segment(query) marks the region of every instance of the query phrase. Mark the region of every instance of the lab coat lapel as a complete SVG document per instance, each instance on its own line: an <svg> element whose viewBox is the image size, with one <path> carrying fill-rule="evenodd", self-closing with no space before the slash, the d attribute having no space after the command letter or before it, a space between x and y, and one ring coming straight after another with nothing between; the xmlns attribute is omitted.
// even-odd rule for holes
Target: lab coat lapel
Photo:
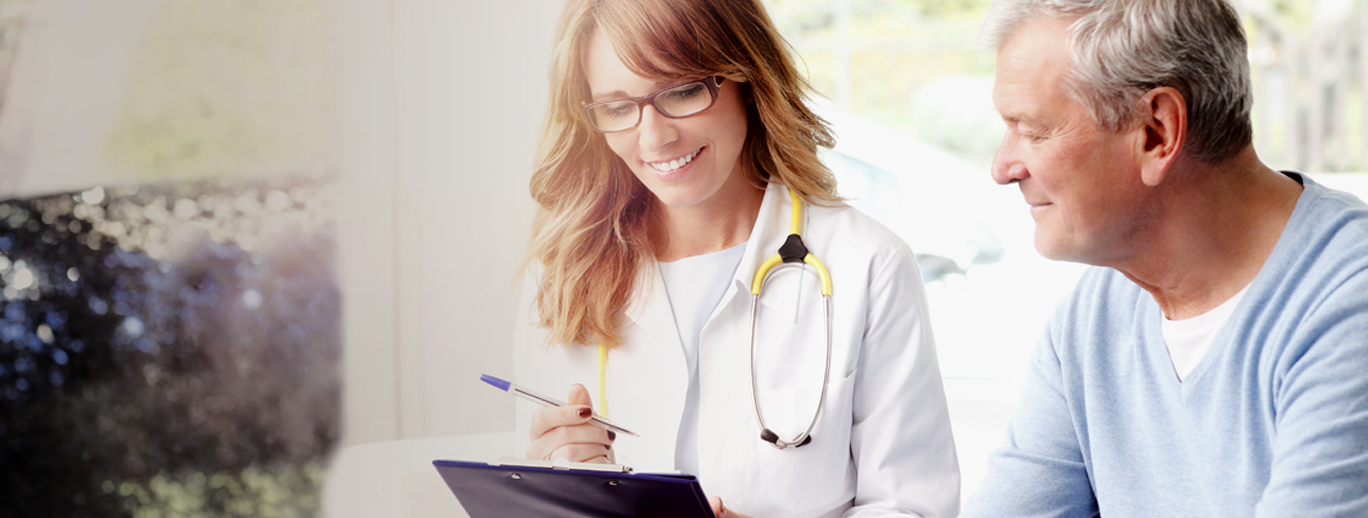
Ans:
<svg viewBox="0 0 1368 518"><path fill-rule="evenodd" d="M699 360L700 391L699 439L700 473L708 489L720 490L731 485L733 494L739 486L755 483L754 462L736 463L735 458L753 458L756 445L761 445L753 414L753 400L750 390L748 344L751 278L758 267L781 246L787 234L790 203L786 187L770 183L731 285L702 331ZM638 451L637 466L646 467L672 466L688 383L687 370L676 323L662 278L654 264L639 273L636 291L625 313L627 345L609 355L609 387L651 386L655 400L650 401L612 390L618 399L610 400L613 414L640 426L655 426L638 431L652 438L650 451Z"/></svg>
<svg viewBox="0 0 1368 518"><path fill-rule="evenodd" d="M631 462L640 469L659 470L673 469L680 419L683 413L688 381L688 374L676 324L661 275L655 265L646 265L638 275L635 293L625 315L628 321L624 327L625 345L610 353L608 364L609 405L615 419L639 433L650 447L636 450L636 459L619 459ZM631 437L620 438L618 442L639 440ZM635 390L631 387L651 387L651 390Z"/></svg>
<svg viewBox="0 0 1368 518"><path fill-rule="evenodd" d="M734 275L732 284L704 327L699 350L700 403L699 408L699 474L706 493L713 494L747 495L758 479L754 462L736 460L754 458L756 445L762 445L758 438L759 429L755 422L749 373L750 285L754 273L769 256L777 252L787 234L790 203L787 188L772 182L767 188L745 251Z"/></svg>
<svg viewBox="0 0 1368 518"><path fill-rule="evenodd" d="M781 184L771 183L767 187L761 206L741 260L734 275L733 283L709 320L715 319L737 299L743 299L749 305L751 282L754 274L765 260L776 253L787 236L787 221L791 206L787 188Z"/></svg>
<svg viewBox="0 0 1368 518"><path fill-rule="evenodd" d="M746 248L734 274L733 281L706 323L703 330L706 335L718 320L732 321L743 317L749 322L750 289L754 274L766 259L777 252L787 235L787 221L790 203L787 188L780 184L770 183L767 188L758 215L747 242ZM700 364L712 365L700 356Z"/></svg>

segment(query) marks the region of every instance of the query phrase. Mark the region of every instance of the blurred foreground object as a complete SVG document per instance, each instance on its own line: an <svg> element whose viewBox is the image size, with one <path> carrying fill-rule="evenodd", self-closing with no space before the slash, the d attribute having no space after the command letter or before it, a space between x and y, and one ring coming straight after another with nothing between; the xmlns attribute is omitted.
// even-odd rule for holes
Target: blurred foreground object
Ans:
<svg viewBox="0 0 1368 518"><path fill-rule="evenodd" d="M336 232L332 216L333 182L323 179L284 178L252 184L202 183L103 189L0 202L0 458L0 516L300 516L316 514L325 458L340 438L340 292L336 278Z"/></svg>

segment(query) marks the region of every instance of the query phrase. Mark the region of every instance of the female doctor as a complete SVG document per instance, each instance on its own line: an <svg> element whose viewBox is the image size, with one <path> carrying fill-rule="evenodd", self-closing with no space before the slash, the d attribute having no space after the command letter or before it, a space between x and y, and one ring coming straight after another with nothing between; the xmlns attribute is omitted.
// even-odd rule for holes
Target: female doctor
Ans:
<svg viewBox="0 0 1368 518"><path fill-rule="evenodd" d="M831 173L817 158L817 147L833 145L831 131L806 105L808 88L759 0L568 0L558 26L550 75L551 93L530 191L538 206L527 262L523 309L527 324L516 332L516 382L535 390L570 389L569 406L534 409L520 404L518 422L529 438L528 458L629 464L639 471L681 471L697 475L718 516L955 516L959 506L959 474L922 284L912 250L889 230L839 201ZM765 267L793 233L807 248L801 260ZM588 423L594 410L640 435L614 434ZM754 297L755 273L763 268L759 297Z"/></svg>

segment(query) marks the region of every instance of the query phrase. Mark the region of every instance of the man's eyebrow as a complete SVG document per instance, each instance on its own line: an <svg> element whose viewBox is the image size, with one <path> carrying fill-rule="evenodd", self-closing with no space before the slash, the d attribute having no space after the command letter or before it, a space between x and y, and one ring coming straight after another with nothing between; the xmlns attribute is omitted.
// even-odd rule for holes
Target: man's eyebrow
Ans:
<svg viewBox="0 0 1368 518"><path fill-rule="evenodd" d="M1019 124L1025 122L1030 123L1025 116L1020 114L1003 114L999 112L1000 116L1004 123L1011 124Z"/></svg>
<svg viewBox="0 0 1368 518"><path fill-rule="evenodd" d="M1018 112L1007 114L1000 114L1002 120L1006 123L1042 127L1051 126L1046 121L1029 113Z"/></svg>

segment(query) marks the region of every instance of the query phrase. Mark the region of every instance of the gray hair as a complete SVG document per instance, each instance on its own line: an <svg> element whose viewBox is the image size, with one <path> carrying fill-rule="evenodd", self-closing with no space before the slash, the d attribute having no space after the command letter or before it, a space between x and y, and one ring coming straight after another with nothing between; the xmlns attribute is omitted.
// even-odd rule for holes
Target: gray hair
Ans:
<svg viewBox="0 0 1368 518"><path fill-rule="evenodd" d="M1215 164L1231 157L1252 141L1250 74L1245 37L1238 13L1226 0L995 0L984 22L978 41L986 48L1000 50L1021 26L1037 16L1077 19L1070 26L1069 41L1073 66L1065 85L1071 97L1085 107L1099 126L1116 132L1129 125L1138 112L1138 100L1151 89L1164 86L1173 87L1182 95L1188 107L1187 155Z"/></svg>

